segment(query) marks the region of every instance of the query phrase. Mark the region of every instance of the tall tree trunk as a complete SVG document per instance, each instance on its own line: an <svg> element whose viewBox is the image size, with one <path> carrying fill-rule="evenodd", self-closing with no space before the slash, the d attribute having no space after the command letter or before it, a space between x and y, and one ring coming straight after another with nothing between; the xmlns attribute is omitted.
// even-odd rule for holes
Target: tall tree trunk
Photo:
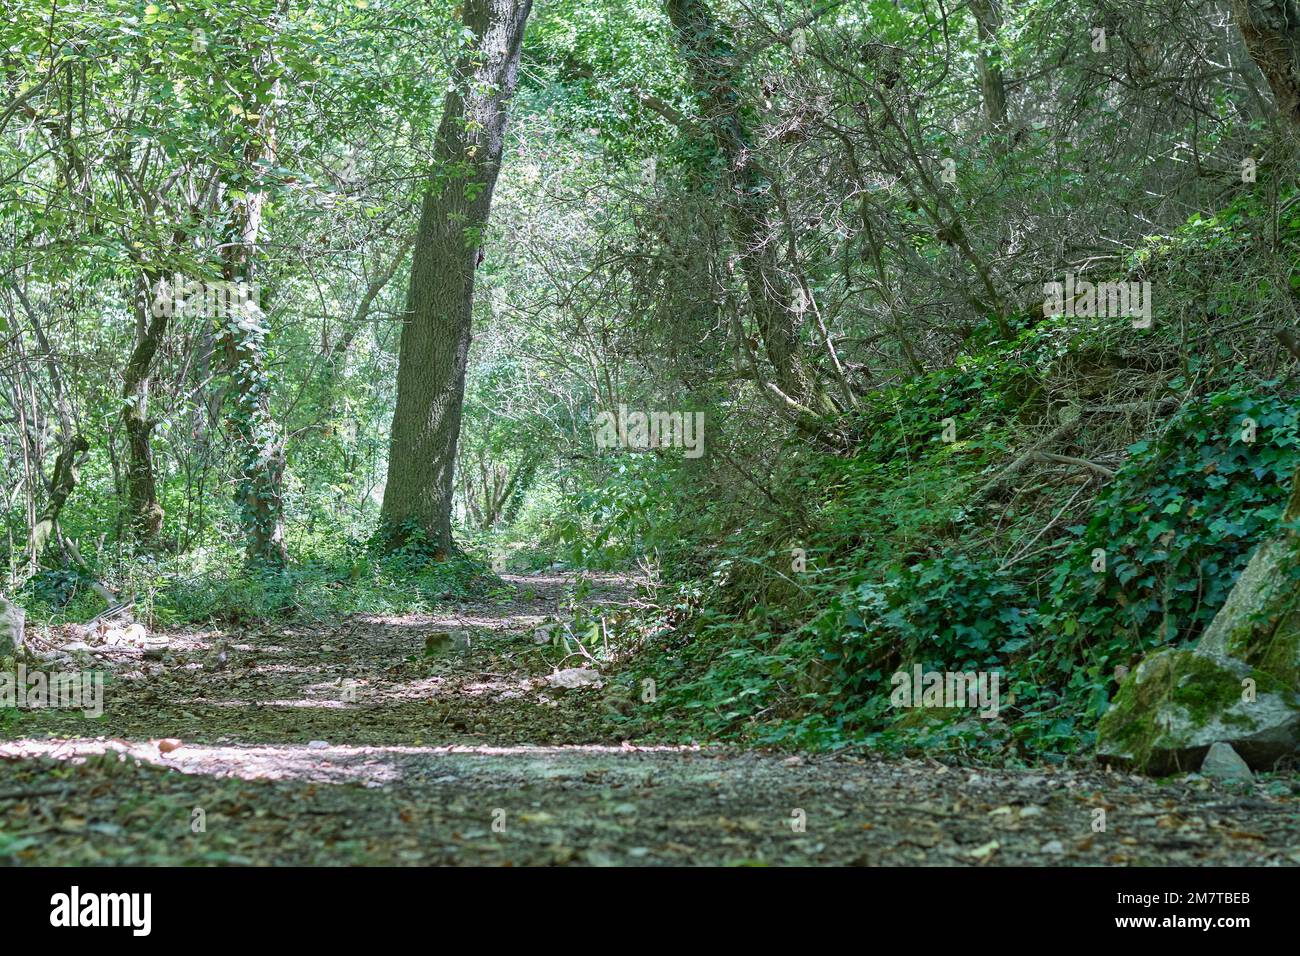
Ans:
<svg viewBox="0 0 1300 956"><path fill-rule="evenodd" d="M157 288L158 276L142 272L136 297L136 342L123 374L123 400L122 419L127 438L126 486L130 526L140 543L154 545L161 531L164 513L158 501L150 436L157 423L148 417L148 405L153 363L167 326L170 310L168 303L154 301L157 295L168 293Z"/></svg>
<svg viewBox="0 0 1300 956"><path fill-rule="evenodd" d="M998 149L1004 148L1005 142L1001 139L1008 127L1008 115L1005 86L1000 55L996 50L997 34L1002 22L1000 0L971 0L971 7L976 23L979 42L978 64L983 102L989 123L998 140Z"/></svg>
<svg viewBox="0 0 1300 956"><path fill-rule="evenodd" d="M1300 3L1295 0L1232 0L1233 13L1250 55L1266 77L1274 95L1278 112L1294 132L1300 132Z"/></svg>
<svg viewBox="0 0 1300 956"><path fill-rule="evenodd" d="M250 564L278 569L287 563L283 517L283 482L285 455L281 434L270 410L271 385L266 366L266 329L257 286L257 258L265 201L257 170L273 164L276 151L273 106L280 85L276 80L243 152L244 167L250 179L239 197L234 200L223 266L227 307L221 310L221 346L231 379L229 420L239 460L235 497L244 534L246 557Z"/></svg>
<svg viewBox="0 0 1300 956"><path fill-rule="evenodd" d="M417 528L436 548L450 553L454 466L460 427L471 326L474 278L501 161L508 102L516 85L521 44L532 0L464 0L463 24L477 39L476 49L458 64L456 86L447 96L436 144L436 169L424 198L414 251L400 347L397 392L382 513L385 536L396 546Z"/></svg>
<svg viewBox="0 0 1300 956"><path fill-rule="evenodd" d="M808 403L818 391L806 367L795 317L793 285L781 267L772 207L770 178L757 157L741 115L741 100L736 88L737 74L736 53L705 0L667 0L666 8L687 66L704 119L726 162L728 184L734 194L730 206L733 241L740 250L740 264L767 359L773 368L777 384L786 397L800 404Z"/></svg>

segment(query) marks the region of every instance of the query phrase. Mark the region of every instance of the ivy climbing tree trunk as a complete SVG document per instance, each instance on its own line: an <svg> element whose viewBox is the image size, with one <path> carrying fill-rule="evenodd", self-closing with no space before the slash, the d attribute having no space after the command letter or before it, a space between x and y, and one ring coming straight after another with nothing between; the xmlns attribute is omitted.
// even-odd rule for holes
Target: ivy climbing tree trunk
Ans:
<svg viewBox="0 0 1300 956"><path fill-rule="evenodd" d="M508 102L516 86L521 44L532 0L466 0L463 6L463 25L477 40L458 65L455 87L448 93L435 147L436 169L424 197L414 251L399 353L397 391L381 520L390 543L397 546L417 529L439 550L450 553L454 466L459 435L470 337L474 279L501 162Z"/></svg>
<svg viewBox="0 0 1300 956"><path fill-rule="evenodd" d="M256 290L254 252L262 211L262 194L251 193L236 202L235 214L236 234L243 238L228 258L225 277L234 290L228 312L220 318L224 324L221 340L224 357L231 376L229 421L239 463L235 495L245 539L246 558L252 563L278 568L286 563L282 492L285 457L279 428L270 410L271 385L266 366L266 329Z"/></svg>
<svg viewBox="0 0 1300 956"><path fill-rule="evenodd" d="M224 294L207 298L221 301L219 343L230 377L228 422L238 458L235 497L244 536L248 563L273 569L287 564L283 515L283 484L285 453L280 429L271 412L271 384L267 369L266 340L268 331L258 289L257 257L266 197L260 171L274 164L276 148L273 105L279 93L279 80L269 83L269 91L251 128L243 150L243 169L247 178L233 199L223 260ZM269 71L274 59L268 55L260 64Z"/></svg>

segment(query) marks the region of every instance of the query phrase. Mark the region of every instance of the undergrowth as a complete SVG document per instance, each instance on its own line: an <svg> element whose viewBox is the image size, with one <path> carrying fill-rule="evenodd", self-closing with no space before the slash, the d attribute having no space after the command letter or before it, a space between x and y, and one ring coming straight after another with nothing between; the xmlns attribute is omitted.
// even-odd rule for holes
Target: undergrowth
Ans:
<svg viewBox="0 0 1300 956"><path fill-rule="evenodd" d="M155 629L180 624L212 622L229 625L289 619L323 620L354 613L390 614L427 612L441 604L484 595L501 584L484 561L464 553L445 558L418 535L410 535L400 549L384 553L372 541L320 539L316 548L281 571L249 568L236 553L221 547L194 549L182 555L137 554L106 567L88 569L131 604L135 617ZM34 624L84 623L105 609L107 602L91 586L91 576L75 570L45 571L30 578L18 594Z"/></svg>
<svg viewBox="0 0 1300 956"><path fill-rule="evenodd" d="M684 511L658 533L684 542L721 541L682 563L660 595L658 616L642 625L661 636L628 667L635 680L653 680L659 689L653 721L665 738L720 737L744 742L823 748L861 746L977 751L984 757L1059 759L1091 749L1098 721L1117 687L1116 669L1134 666L1150 648L1192 644L1212 620L1256 545L1278 525L1300 457L1295 382L1266 374L1278 365L1278 344L1233 320L1244 310L1276 311L1298 279L1252 275L1240 269L1264 211L1245 201L1211 222L1199 216L1179 234L1149 243L1133 262L1170 289L1152 329L1132 329L1127 321L1025 319L1013 342L974 342L956 364L871 396L853 423L854 439L848 454L778 454L770 478L773 495L799 499L791 521L722 506ZM1000 713L988 721L968 709L906 710L891 704L891 678L917 664L925 670L998 673L1002 682ZM1070 462L1037 462L1009 476L1003 470L1071 416L1083 418L1057 444L1070 449ZM1191 338L1181 317L1194 308L1221 324ZM1295 247L1300 224L1293 215L1278 240ZM658 494L681 499L690 490L675 486Z"/></svg>

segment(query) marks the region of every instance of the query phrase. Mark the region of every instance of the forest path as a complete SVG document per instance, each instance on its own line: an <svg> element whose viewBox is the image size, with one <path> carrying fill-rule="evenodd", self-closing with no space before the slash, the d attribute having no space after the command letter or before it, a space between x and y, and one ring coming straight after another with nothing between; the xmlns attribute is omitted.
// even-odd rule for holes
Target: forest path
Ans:
<svg viewBox="0 0 1300 956"><path fill-rule="evenodd" d="M809 756L704 747L638 746L611 736L597 688L558 692L546 681L552 667L530 639L529 629L562 606L573 580L555 574L508 577L513 593L432 615L356 616L330 626L287 626L166 634L166 651L97 650L112 661L115 678L105 691L105 716L91 726L76 712L28 711L0 727L0 863L725 864L1300 864L1300 801L1287 780L1230 788L1203 781L1158 782L1097 770L956 769L931 760ZM426 658L425 634L461 628L474 634L468 654ZM620 603L631 598L627 579L595 576L594 603ZM1094 831L1098 809L1106 810L1106 830Z"/></svg>

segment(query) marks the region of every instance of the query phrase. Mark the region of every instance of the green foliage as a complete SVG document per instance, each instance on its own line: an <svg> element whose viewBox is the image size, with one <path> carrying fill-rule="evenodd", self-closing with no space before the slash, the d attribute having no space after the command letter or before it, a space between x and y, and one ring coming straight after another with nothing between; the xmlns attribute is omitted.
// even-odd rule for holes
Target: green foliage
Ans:
<svg viewBox="0 0 1300 956"><path fill-rule="evenodd" d="M1023 345L1003 378L992 352L980 362L911 383L906 405L927 410L919 416L899 415L888 395L868 421L867 438L853 457L820 456L781 474L781 480L826 490L806 534L807 575L788 573L790 529L760 524L718 558L711 583L677 606L687 622L643 671L664 676L676 692L660 704L666 732L689 736L702 730L756 741L837 747L853 743L1030 752L1049 755L1088 746L1113 689L1113 667L1133 664L1149 647L1194 642L1222 604L1254 546L1277 526L1300 455L1294 391L1274 382L1235 384L1190 400L1150 438L1129 444L1124 465L1092 503L1088 522L1061 528L1029 557L1008 563L968 539L979 525L963 505L982 462L1013 451L1000 428L980 428L963 449L937 442L926 424L945 414L962 422L963 399L978 407L970 422L1017 415L1037 390L1025 387ZM914 664L941 671L999 671L1010 707L996 726L953 716L920 721L889 707L890 676ZM1009 536L1032 543L1042 516L1030 511ZM1097 571L1097 548L1105 550L1105 571Z"/></svg>
<svg viewBox="0 0 1300 956"><path fill-rule="evenodd" d="M64 608L78 596L90 583L82 572L75 569L63 568L38 572L27 580L19 594L20 599L32 606L43 606L53 609Z"/></svg>
<svg viewBox="0 0 1300 956"><path fill-rule="evenodd" d="M999 571L995 562L955 551L887 571L881 581L861 584L844 616L843 647L843 690L866 697L879 689L899 664L919 663L924 666L955 670L991 669L1005 664L1011 655L1025 647L1039 622L1033 599L1013 575Z"/></svg>
<svg viewBox="0 0 1300 956"><path fill-rule="evenodd" d="M479 196L465 157L429 154L452 67L476 41L453 4L104 3L63 5L17 0L3 36L0 219L14 255L0 293L3 464L6 568L35 621L87 620L104 607L89 578L102 579L155 625L424 610L500 586L486 568L651 568L667 581L645 620L647 655L629 666L658 681L665 732L823 746L869 743L1060 753L1085 743L1113 688L1112 671L1151 647L1195 641L1280 511L1298 455L1293 383L1277 378L1272 330L1293 325L1300 282L1300 218L1290 153L1267 135L1241 85L1205 59L1201 10L1130 11L1124 35L1149 35L1160 56L1124 43L1103 72L1078 31L1089 11L1070 0L1004 4L996 36L982 38L967 7L950 17L917 0L831 6L792 33L799 4L712 4L712 55L740 62L719 98L736 107L722 129L659 0L559 0L534 6L490 227L460 237L476 250L474 325L455 478L457 537L468 554L443 555L419 528L400 529L393 552L376 544L409 254L426 182ZM142 271L211 280L227 274L233 201L264 199L251 270L264 286L266 313L254 323L177 313L159 346L147 391L162 528L160 541L134 542L127 511L120 371L139 337L134 301ZM887 705L890 674L913 662L934 669L1000 669L1015 700L998 726L901 718ZM1089 275L1155 282L1155 328L1043 318L1033 299L1068 264ZM975 495L1068 412L1096 403L1170 400L1175 417L1092 419L1070 440L1117 472L1112 481L1034 466L996 495ZM59 569L57 547L29 580L23 547L62 438L55 385L91 443L58 529L85 554L85 570ZM591 451L594 416L619 404L707 414L707 453ZM843 410L820 431L773 399L774 343L786 318L801 360ZM253 479L283 447L287 569L245 567L243 537L274 525ZM1015 78L1013 133L981 123L980 55ZM601 620L578 614L574 634L612 663ZM1236 181L1242 156L1261 156L1258 183ZM242 341L243 362L224 356L228 331ZM260 149L272 117L276 155Z"/></svg>

